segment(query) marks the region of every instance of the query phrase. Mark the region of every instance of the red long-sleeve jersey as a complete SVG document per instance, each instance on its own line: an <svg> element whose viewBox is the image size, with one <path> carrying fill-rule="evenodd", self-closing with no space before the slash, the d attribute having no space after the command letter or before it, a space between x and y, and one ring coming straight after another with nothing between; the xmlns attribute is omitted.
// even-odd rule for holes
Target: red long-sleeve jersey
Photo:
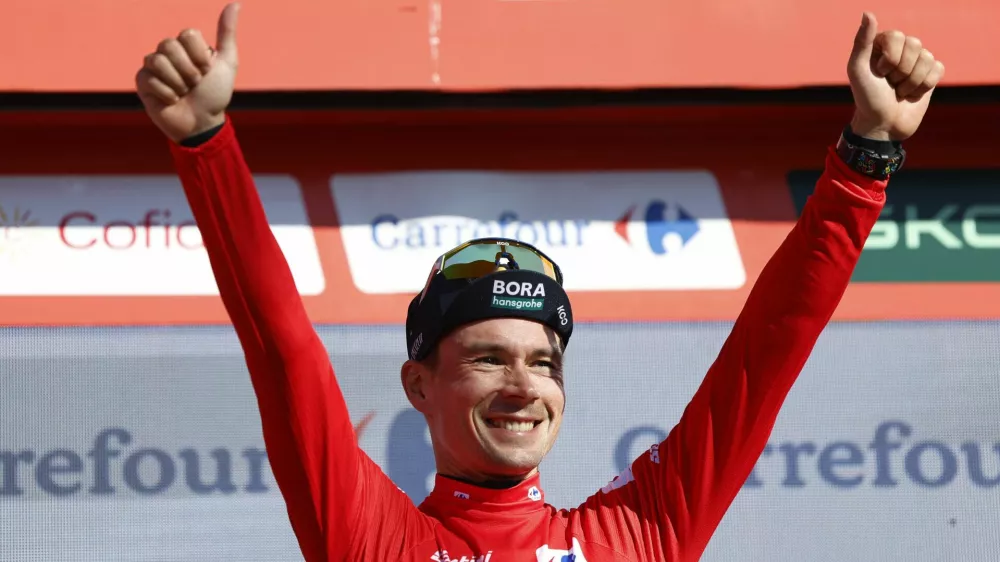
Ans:
<svg viewBox="0 0 1000 562"><path fill-rule="evenodd" d="M637 458L622 475L574 509L558 509L545 502L538 476L508 490L485 489L438 476L432 494L417 507L358 446L345 402L328 356L305 311L288 266L271 230L230 122L213 139L195 149L172 145L175 163L203 239L226 308L241 342L258 402L267 452L297 538L306 561L601 562L697 560L762 452L781 405L842 296L865 241L882 209L886 184L848 170L831 149L827 151L826 168L796 225L764 268L719 355L680 420L665 440Z"/></svg>

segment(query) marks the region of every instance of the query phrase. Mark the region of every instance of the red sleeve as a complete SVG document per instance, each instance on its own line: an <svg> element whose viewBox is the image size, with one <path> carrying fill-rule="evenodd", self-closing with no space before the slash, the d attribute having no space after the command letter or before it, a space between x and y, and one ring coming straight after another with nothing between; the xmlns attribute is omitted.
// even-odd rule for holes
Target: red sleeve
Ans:
<svg viewBox="0 0 1000 562"><path fill-rule="evenodd" d="M886 183L872 180L848 169L830 148L825 169L795 226L761 273L731 333L695 395L666 439L636 459L626 473L580 507L577 523L585 534L595 536L636 560L697 560L757 461L771 433L779 409L841 299L866 240L883 207Z"/></svg>
<svg viewBox="0 0 1000 562"><path fill-rule="evenodd" d="M333 560L384 560L378 557L404 548L399 525L415 523L416 508L359 448L349 414L326 351L307 316L286 261L271 230L248 167L245 162L230 121L214 138L198 148L187 148L171 143L174 161L205 246L226 309L243 349L262 420L263 435L271 467L287 506L289 517L305 559L310 562Z"/></svg>

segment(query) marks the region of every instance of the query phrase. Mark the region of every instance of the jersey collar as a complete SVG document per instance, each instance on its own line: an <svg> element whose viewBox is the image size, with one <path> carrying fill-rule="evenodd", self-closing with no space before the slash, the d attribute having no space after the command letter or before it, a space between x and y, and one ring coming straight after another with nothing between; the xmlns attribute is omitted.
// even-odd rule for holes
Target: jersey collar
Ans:
<svg viewBox="0 0 1000 562"><path fill-rule="evenodd" d="M474 509L479 511L513 513L525 513L543 509L545 504L544 493L540 484L540 477L537 473L514 487L501 489L485 488L458 481L440 474L436 475L434 488L426 501L448 512Z"/></svg>

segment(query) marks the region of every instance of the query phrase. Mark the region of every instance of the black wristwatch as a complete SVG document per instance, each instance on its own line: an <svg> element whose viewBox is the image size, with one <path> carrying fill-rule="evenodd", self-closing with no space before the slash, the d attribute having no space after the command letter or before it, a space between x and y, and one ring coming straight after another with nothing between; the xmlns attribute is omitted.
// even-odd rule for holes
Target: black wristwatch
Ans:
<svg viewBox="0 0 1000 562"><path fill-rule="evenodd" d="M890 141L879 141L862 137L855 134L848 125L844 130L837 144L837 153L844 162L853 169L862 174L880 180L885 180L902 168L906 158L906 153L900 142Z"/></svg>

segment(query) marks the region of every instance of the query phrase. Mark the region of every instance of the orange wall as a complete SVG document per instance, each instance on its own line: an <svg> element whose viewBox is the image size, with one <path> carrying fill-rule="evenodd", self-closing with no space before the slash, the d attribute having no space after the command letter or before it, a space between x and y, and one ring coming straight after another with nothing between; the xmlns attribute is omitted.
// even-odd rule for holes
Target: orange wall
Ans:
<svg viewBox="0 0 1000 562"><path fill-rule="evenodd" d="M526 88L743 87L766 88L845 84L844 65L863 10L873 10L883 28L898 28L918 37L947 65L946 85L1000 84L1000 35L994 31L1000 16L1000 4L992 0L967 0L951 3L934 0L841 0L834 2L791 0L704 0L681 2L658 0L552 0L473 2L466 0L368 0L362 1L244 0L240 26L241 66L238 88L248 90L335 90L352 89L481 90ZM40 0L0 2L0 19L6 27L0 41L0 91L129 91L143 56L161 40L189 27L201 28L211 41L222 2L195 0Z"/></svg>

